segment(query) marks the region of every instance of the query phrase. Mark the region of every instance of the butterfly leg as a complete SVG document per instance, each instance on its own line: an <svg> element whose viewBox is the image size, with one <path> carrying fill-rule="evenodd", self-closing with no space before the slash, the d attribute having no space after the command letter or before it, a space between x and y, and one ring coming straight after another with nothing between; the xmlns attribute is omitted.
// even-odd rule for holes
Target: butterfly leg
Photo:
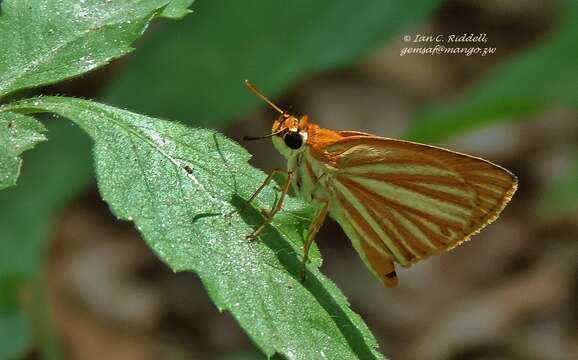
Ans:
<svg viewBox="0 0 578 360"><path fill-rule="evenodd" d="M304 245L304 255L300 271L300 275L301 281L305 281L305 274L306 264L309 260L309 251L311 246L315 240L317 234L327 215L328 209L328 201L324 200L323 202L317 201L321 206L317 210L314 216L313 220L309 229L306 241Z"/></svg>
<svg viewBox="0 0 578 360"><path fill-rule="evenodd" d="M270 182L273 178L274 175L278 173L286 173L289 171L288 170L276 168L271 171L271 172L259 187L247 201L246 199L245 206L246 206L250 204L258 195ZM268 211L263 208L261 210L262 215L267 218L269 215ZM282 189L276 186L276 191L281 191Z"/></svg>
<svg viewBox="0 0 578 360"><path fill-rule="evenodd" d="M276 213L282 208L285 196L288 192L290 187L293 174L291 170L286 170L274 169L264 182L247 202L250 203L258 194L271 180L274 174L278 172L286 172L288 176L286 181L283 187L279 198L274 207L271 211L266 217L265 222L260 226L251 234L247 236L247 239L255 239L272 221Z"/></svg>
<svg viewBox="0 0 578 360"><path fill-rule="evenodd" d="M277 169L273 169L266 179L264 181L255 192L245 203L250 204L258 195L270 182L275 174L280 173L287 173L291 172L289 170L281 169L275 168Z"/></svg>

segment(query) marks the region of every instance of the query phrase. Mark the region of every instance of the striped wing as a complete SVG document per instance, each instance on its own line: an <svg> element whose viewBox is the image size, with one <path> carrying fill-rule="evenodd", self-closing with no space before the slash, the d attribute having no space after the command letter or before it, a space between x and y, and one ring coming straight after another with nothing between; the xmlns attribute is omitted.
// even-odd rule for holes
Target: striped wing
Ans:
<svg viewBox="0 0 578 360"><path fill-rule="evenodd" d="M331 182L330 190L335 202L331 215L338 221L352 241L354 246L370 269L387 285L394 286L397 282L392 260L406 267L430 256L450 249L460 244L495 219L511 198L517 187L517 178L508 171L485 160L430 146L373 136L367 134L346 132L342 139L326 147L323 152L337 170Z"/></svg>

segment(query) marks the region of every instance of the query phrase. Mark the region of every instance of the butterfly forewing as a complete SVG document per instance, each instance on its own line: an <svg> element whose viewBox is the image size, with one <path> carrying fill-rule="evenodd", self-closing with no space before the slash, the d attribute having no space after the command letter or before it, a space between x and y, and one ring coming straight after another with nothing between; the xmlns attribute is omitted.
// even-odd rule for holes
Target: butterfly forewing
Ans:
<svg viewBox="0 0 578 360"><path fill-rule="evenodd" d="M388 285L392 285L391 274L384 273L392 259L406 267L432 255L457 246L496 218L516 190L517 179L510 172L485 160L435 147L352 132L343 132L342 139L312 153L313 157L322 161L324 157L331 162L336 170L329 184L333 199L331 216L337 220L352 240L356 249L368 266Z"/></svg>

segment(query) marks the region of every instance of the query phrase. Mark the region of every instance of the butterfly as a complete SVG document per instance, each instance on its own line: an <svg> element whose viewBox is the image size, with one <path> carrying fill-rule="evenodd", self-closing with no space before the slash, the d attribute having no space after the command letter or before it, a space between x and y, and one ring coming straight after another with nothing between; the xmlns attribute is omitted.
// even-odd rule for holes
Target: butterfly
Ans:
<svg viewBox="0 0 578 360"><path fill-rule="evenodd" d="M244 140L271 138L274 146L288 161L287 169L274 169L247 202L252 201L278 172L287 173L286 181L280 190L279 198L271 211L265 214L265 222L248 237L254 239L270 224L277 212L281 210L285 198L291 187L299 198L315 205L316 210L304 242L302 279L310 248L319 229L328 215L337 221L370 271L388 287L397 286L398 280L394 262L406 268L429 257L449 250L461 244L497 218L517 189L517 178L509 171L486 160L433 146L382 137L357 131L336 131L322 128L308 121L307 115L298 118L282 110L265 96L247 79L246 86L280 114L273 124L271 134L259 137L245 136Z"/></svg>

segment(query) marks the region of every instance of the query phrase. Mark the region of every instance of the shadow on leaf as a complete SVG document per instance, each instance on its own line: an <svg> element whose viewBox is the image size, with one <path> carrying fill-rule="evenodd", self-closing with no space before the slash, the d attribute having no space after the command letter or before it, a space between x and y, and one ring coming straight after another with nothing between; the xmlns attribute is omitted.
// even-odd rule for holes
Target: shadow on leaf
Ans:
<svg viewBox="0 0 578 360"><path fill-rule="evenodd" d="M371 346L367 344L362 333L356 326L349 317L350 315L338 304L324 283L329 280L320 281L322 275L317 271L311 271L308 267L305 272L306 276L305 281L301 282L300 276L302 255L298 255L279 231L272 226L268 226L255 241L261 241L276 254L278 260L288 274L302 284L305 289L312 294L317 301L329 315L343 335L352 351L361 359L373 359L377 358ZM231 204L236 208L239 214L246 224L255 229L265 220L262 216L253 206L247 206L245 200L235 194L231 200Z"/></svg>
<svg viewBox="0 0 578 360"><path fill-rule="evenodd" d="M210 217L222 216L222 213L199 213L194 216L192 220L192 223L194 223L198 221L203 218Z"/></svg>

